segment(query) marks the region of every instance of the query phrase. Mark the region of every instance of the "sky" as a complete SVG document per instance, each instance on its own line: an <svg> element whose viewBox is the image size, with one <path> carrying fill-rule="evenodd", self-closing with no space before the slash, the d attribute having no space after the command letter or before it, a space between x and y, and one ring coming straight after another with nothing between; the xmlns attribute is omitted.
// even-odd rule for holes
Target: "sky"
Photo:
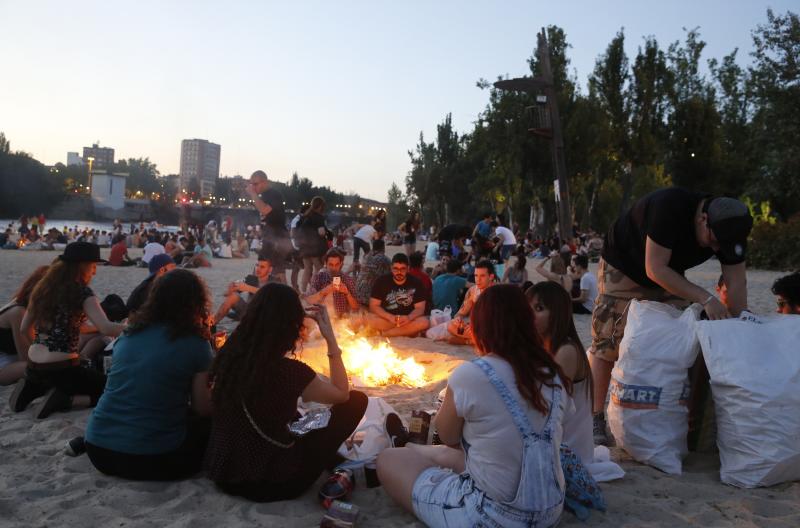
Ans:
<svg viewBox="0 0 800 528"><path fill-rule="evenodd" d="M703 58L720 58L739 47L739 64L747 64L752 47L751 30L766 22L767 7L779 13L799 10L795 0L550 1L305 1L301 2L111 1L48 1L0 0L0 43L4 75L0 76L0 127L15 150L24 150L46 164L66 163L67 151L79 151L95 142L115 149L116 158L149 157L163 175L179 172L181 139L202 138L221 144L221 176L247 175L260 168L273 179L287 182L294 171L318 184L384 201L392 181L402 188L410 166L408 151L414 149L421 131L430 139L448 112L458 132L468 132L488 101L488 92L476 87L476 80L528 74L527 60L535 48L537 30L552 23L566 30L572 67L583 89L598 57L621 27L625 29L627 54L632 59L645 36L654 35L663 47L685 36L683 28L698 28L707 45Z"/></svg>

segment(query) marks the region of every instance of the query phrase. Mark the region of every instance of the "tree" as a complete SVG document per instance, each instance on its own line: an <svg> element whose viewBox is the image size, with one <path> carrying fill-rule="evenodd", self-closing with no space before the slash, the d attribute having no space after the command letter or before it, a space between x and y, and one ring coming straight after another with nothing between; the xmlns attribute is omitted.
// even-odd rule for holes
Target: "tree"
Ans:
<svg viewBox="0 0 800 528"><path fill-rule="evenodd" d="M398 186L393 182L388 192L387 198L388 204L386 226L387 231L393 231L405 217L408 213L408 209L405 202L402 192Z"/></svg>

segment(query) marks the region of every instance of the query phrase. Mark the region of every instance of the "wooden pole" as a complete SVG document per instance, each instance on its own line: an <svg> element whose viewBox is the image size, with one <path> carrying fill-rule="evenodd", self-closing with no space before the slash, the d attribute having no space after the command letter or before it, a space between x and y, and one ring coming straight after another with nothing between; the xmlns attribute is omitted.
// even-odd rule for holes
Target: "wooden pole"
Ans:
<svg viewBox="0 0 800 528"><path fill-rule="evenodd" d="M537 51L542 77L547 83L545 90L550 111L552 132L551 149L553 168L555 179L558 183L558 195L557 212L559 227L559 235L562 242L572 240L572 234L571 209L562 131L555 87L554 88L550 59L549 48L544 27L538 35L538 47Z"/></svg>

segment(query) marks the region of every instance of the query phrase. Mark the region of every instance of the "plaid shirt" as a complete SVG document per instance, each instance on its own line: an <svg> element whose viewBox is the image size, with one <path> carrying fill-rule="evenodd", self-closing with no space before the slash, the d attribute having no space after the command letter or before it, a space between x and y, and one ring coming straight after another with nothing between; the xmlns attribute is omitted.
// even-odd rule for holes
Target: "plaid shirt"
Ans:
<svg viewBox="0 0 800 528"><path fill-rule="evenodd" d="M333 282L333 277L327 269L323 268L317 274L313 276L309 288L309 292L313 294L318 292L325 288ZM337 315L348 314L351 310L350 305L347 299L347 295L343 292L339 292L333 291L333 298L334 307ZM349 275L345 274L341 274L341 284L349 291L351 295L355 296L356 290L355 280Z"/></svg>

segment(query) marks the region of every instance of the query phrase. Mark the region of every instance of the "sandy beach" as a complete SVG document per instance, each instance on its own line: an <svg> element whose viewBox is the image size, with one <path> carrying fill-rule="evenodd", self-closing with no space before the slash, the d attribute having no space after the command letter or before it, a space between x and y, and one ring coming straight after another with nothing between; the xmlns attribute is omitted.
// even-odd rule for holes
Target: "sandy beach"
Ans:
<svg viewBox="0 0 800 528"><path fill-rule="evenodd" d="M0 526L40 527L47 526L181 527L260 526L317 526L324 512L316 497L317 485L297 500L267 504L256 504L222 494L203 476L176 483L130 482L104 476L95 470L86 456L71 459L62 453L67 440L83 433L90 410L56 414L45 420L34 420L30 410L19 414L10 413L6 402L12 387L1 387L0 398ZM612 456L627 472L623 480L602 484L608 506L606 514L594 512L586 526L644 527L677 526L800 527L800 483L787 483L767 489L743 490L720 484L718 456L691 454L684 464L684 474L678 478L634 462L620 449L612 449ZM358 526L423 526L394 504L380 488L369 489L359 485L351 499L361 510ZM25 276L37 266L51 262L58 252L0 251L0 303L6 303ZM445 383L441 381L416 390L395 386L383 389L367 389L369 395L382 396L407 419L412 409L428 409ZM114 292L126 299L134 287L147 275L146 269L99 267L91 286L99 298ZM227 283L247 275L256 259L245 260L213 260L213 268L197 270L211 288L215 306L221 301ZM755 270L747 272L750 307L756 314L774 311L774 298L768 288L780 273ZM473 357L470 347L454 347L426 339L392 339L398 349L441 353L465 360ZM719 264L710 261L687 274L690 278L711 290L719 274ZM585 345L589 344L589 316L579 315L575 320ZM561 526L584 525L565 512ZM532 260L528 262L529 275L538 281ZM140 256L142 250L130 250L132 257Z"/></svg>

